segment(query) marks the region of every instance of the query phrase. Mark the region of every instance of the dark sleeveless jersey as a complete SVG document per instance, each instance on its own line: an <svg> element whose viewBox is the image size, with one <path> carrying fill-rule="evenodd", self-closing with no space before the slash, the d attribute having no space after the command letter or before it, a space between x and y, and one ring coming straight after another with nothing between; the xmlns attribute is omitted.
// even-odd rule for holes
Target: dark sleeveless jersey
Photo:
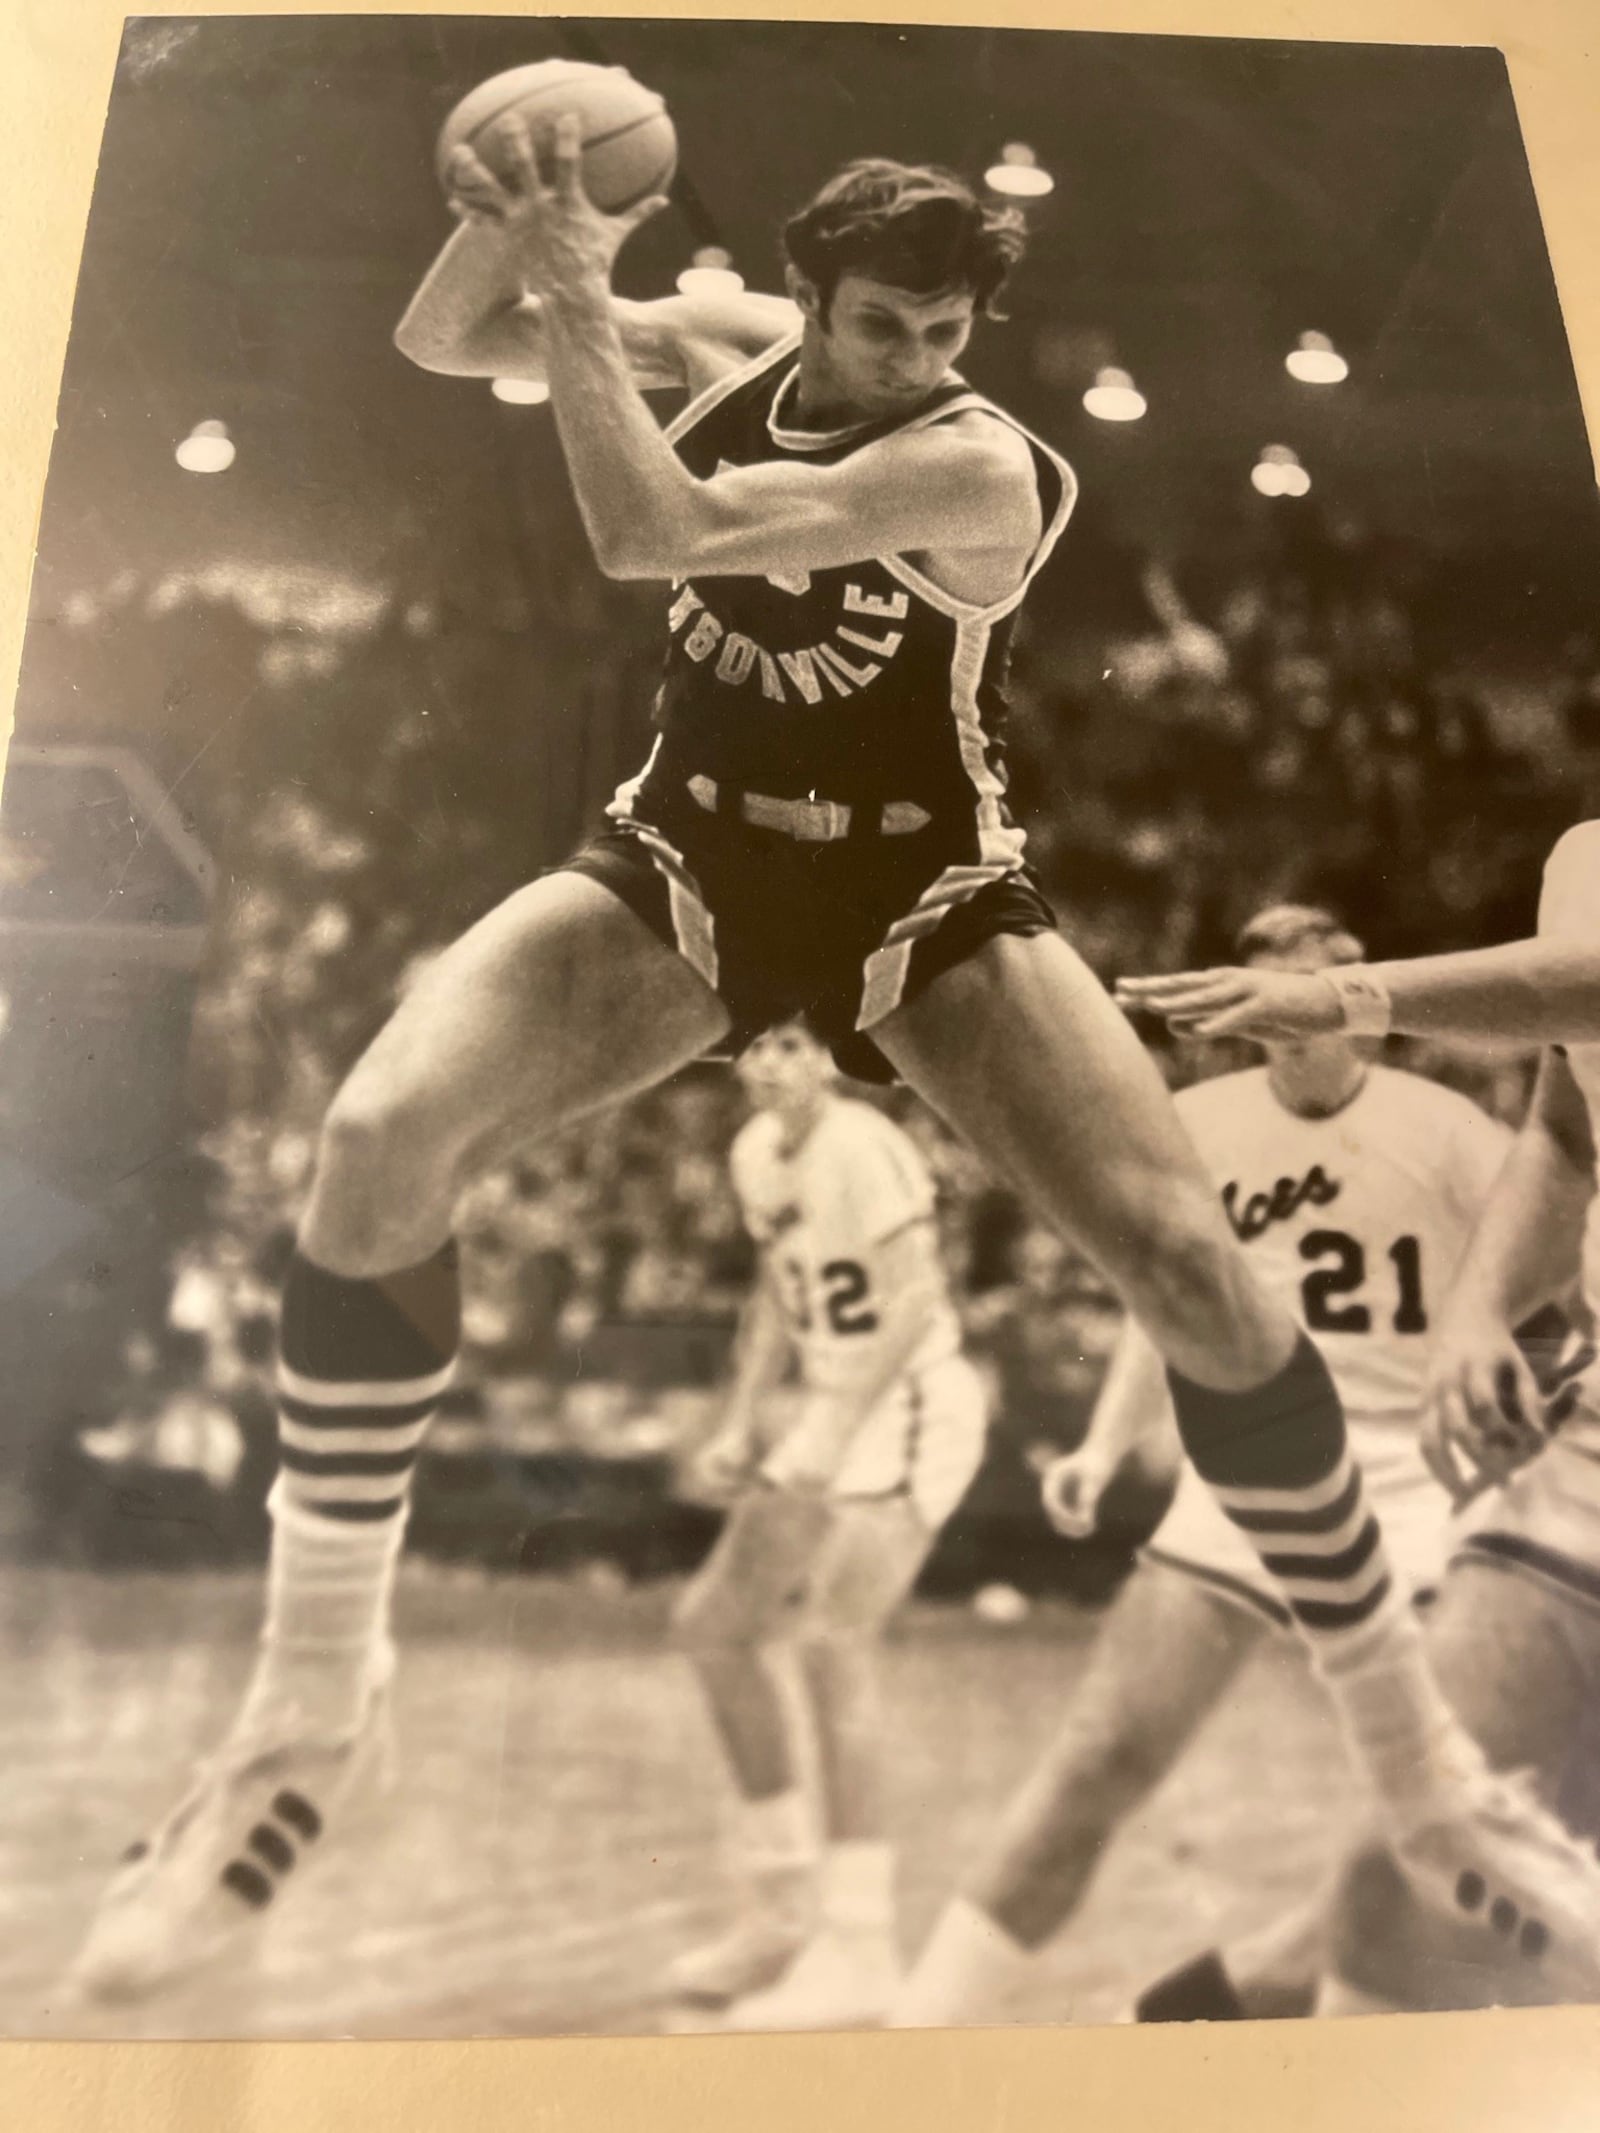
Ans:
<svg viewBox="0 0 1600 2133"><path fill-rule="evenodd" d="M694 773L761 795L841 801L870 812L888 803L914 803L934 821L927 840L947 862L1015 865L1024 839L1004 808L1004 683L1012 633L1023 594L1065 526L1075 495L1073 476L1060 458L954 374L911 414L828 434L793 430L783 423L796 381L798 336L791 336L693 401L666 431L684 463L700 479L725 467L783 460L830 464L899 429L922 428L980 408L1024 436L1036 468L1044 530L1020 586L992 607L973 606L941 590L900 555L872 558L782 581L758 576L698 576L675 587L668 614L670 639L654 717L661 734L647 770L618 793L613 816L650 819L656 802Z"/></svg>

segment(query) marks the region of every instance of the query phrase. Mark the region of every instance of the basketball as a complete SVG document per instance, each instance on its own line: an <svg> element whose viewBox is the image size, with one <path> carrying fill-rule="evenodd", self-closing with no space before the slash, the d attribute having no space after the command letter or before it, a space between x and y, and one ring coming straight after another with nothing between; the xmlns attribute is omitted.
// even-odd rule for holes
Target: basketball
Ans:
<svg viewBox="0 0 1600 2133"><path fill-rule="evenodd" d="M590 201L607 213L620 213L668 186L676 169L676 134L662 98L633 79L626 70L557 59L505 70L478 85L454 107L441 129L435 161L440 180L448 188L448 163L457 146L469 146L498 177L510 173L501 130L506 120L521 115L537 128L571 112L581 120L583 182Z"/></svg>

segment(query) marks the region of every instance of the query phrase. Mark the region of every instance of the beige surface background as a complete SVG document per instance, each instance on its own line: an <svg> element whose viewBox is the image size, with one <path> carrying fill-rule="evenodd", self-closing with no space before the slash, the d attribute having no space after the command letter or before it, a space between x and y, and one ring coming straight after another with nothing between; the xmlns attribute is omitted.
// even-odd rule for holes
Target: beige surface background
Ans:
<svg viewBox="0 0 1600 2133"><path fill-rule="evenodd" d="M1600 2009L1544 2013L1134 2030L461 2045L0 2045L0 2126L28 2133L351 2133L558 2133L638 2127L652 2133L879 2133L922 2125L939 2133L1279 2133L1600 2133ZM1507 56L1592 435L1600 428L1600 4L1595 0L1003 0L995 7L861 0L854 7L805 0L783 11L793 17L954 22L990 20L1077 29L1499 45ZM122 13L115 0L0 0L0 139L10 144L0 204L0 697L8 725L63 349ZM691 8L634 0L626 8L570 5L568 12L745 16L765 12L756 0L702 0ZM344 6L256 12L496 12L483 4L404 10L350 0ZM243 12L189 1L182 13Z"/></svg>

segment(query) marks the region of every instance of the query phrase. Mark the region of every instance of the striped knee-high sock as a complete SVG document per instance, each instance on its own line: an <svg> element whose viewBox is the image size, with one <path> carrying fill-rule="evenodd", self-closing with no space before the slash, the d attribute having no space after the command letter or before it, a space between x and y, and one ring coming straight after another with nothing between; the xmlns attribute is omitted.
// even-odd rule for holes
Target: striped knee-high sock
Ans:
<svg viewBox="0 0 1600 2133"><path fill-rule="evenodd" d="M1436 1773L1441 1745L1458 1732L1422 1655L1420 1634L1406 1596L1397 1590L1377 1518L1367 1502L1361 1475L1349 1451L1341 1403L1325 1362L1303 1334L1284 1369L1264 1384L1241 1392L1216 1392L1169 1371L1179 1428L1187 1454L1282 1592L1358 1753L1385 1796L1402 1800L1426 1791Z"/></svg>
<svg viewBox="0 0 1600 2133"><path fill-rule="evenodd" d="M409 1505L410 1481L425 1433L454 1372L460 1320L459 1278L453 1244L419 1265L371 1279L349 1279L331 1273L297 1252L291 1263L283 1299L278 1370L281 1467L271 1499L274 1535L264 1642L271 1652L360 1662L387 1652L389 1598Z"/></svg>

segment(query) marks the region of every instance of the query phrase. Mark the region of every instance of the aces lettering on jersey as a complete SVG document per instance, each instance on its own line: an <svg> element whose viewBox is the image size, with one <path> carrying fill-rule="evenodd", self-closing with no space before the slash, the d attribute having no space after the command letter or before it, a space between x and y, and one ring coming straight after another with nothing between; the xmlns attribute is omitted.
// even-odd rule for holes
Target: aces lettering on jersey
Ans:
<svg viewBox="0 0 1600 2133"><path fill-rule="evenodd" d="M903 592L877 596L852 583L845 586L842 598L842 616L828 640L800 648L771 650L741 632L728 630L689 583L681 586L668 615L669 632L676 638L682 631L682 651L698 664L711 663L710 670L718 681L734 689L756 681L763 696L774 703L816 705L824 700L824 683L842 698L872 683L901 649L905 632L887 625L906 621L910 598Z"/></svg>
<svg viewBox="0 0 1600 2133"><path fill-rule="evenodd" d="M1301 1283L1304 1323L1313 1332L1368 1333L1374 1329L1374 1313L1386 1306L1366 1293L1374 1274L1365 1244L1344 1230L1331 1226L1313 1228L1300 1238L1297 1251L1309 1268ZM1277 1224L1288 1222L1305 1207L1325 1208L1339 1199L1343 1187L1316 1164L1302 1178L1279 1177L1269 1189L1253 1192L1242 1200L1239 1181L1230 1181L1220 1196L1235 1234L1248 1245ZM1401 1335L1420 1335L1428 1330L1428 1317L1424 1300L1421 1242L1414 1234L1403 1234L1389 1245L1387 1255L1393 1270L1387 1329Z"/></svg>

